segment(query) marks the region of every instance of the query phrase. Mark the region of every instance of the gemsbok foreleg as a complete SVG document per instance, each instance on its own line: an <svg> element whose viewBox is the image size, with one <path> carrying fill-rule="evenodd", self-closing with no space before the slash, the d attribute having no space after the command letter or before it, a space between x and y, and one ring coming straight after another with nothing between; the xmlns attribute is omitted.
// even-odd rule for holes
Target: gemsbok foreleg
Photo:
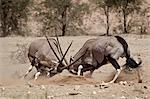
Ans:
<svg viewBox="0 0 150 99"><path fill-rule="evenodd" d="M82 71L83 67L82 65L79 65L77 74L78 76L83 75Z"/></svg>
<svg viewBox="0 0 150 99"><path fill-rule="evenodd" d="M30 73L33 68L33 66L31 65L23 77L24 78Z"/></svg>
<svg viewBox="0 0 150 99"><path fill-rule="evenodd" d="M116 73L113 79L114 80L109 81L111 82L105 83L107 84L114 83L120 74L122 69L119 65L117 61L114 59L110 57L112 56L108 56L108 61L113 65L116 70Z"/></svg>

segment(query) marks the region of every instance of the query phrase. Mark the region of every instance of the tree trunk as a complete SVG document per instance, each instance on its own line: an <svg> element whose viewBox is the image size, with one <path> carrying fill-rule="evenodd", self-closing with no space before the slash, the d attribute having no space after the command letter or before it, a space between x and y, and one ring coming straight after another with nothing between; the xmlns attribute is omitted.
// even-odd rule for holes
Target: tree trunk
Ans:
<svg viewBox="0 0 150 99"><path fill-rule="evenodd" d="M9 34L6 32L7 28L6 30L6 25L3 23L1 23L2 27L1 25L2 29L2 35L0 36L5 37Z"/></svg>
<svg viewBox="0 0 150 99"><path fill-rule="evenodd" d="M109 33L109 28L110 30L109 23L109 7L107 7L107 12L106 16L107 20L106 18L107 22L107 27L106 34L108 37Z"/></svg>
<svg viewBox="0 0 150 99"><path fill-rule="evenodd" d="M123 26L124 29L124 33L128 34L126 33L128 33L127 28L127 20L126 9L123 9L123 22L124 26L123 24L124 28Z"/></svg>
<svg viewBox="0 0 150 99"><path fill-rule="evenodd" d="M66 34L66 24L63 24L62 29L62 36L65 36Z"/></svg>
<svg viewBox="0 0 150 99"><path fill-rule="evenodd" d="M62 36L65 36L66 34L66 30L67 26L66 22L67 12L66 14L67 8L68 7L65 7L63 12L62 13L61 17L62 15Z"/></svg>
<svg viewBox="0 0 150 99"><path fill-rule="evenodd" d="M106 34L104 34L108 36L109 34L109 28L110 30L109 21L109 7L107 6L103 8L105 9L104 10L106 18Z"/></svg>
<svg viewBox="0 0 150 99"><path fill-rule="evenodd" d="M7 14L6 15L5 10L3 10L1 16L1 21L2 35L0 36L5 37L9 35L8 31L7 20L7 18L6 20Z"/></svg>
<svg viewBox="0 0 150 99"><path fill-rule="evenodd" d="M3 0L3 1L0 0L0 15L1 27L2 31L1 36L4 37L8 36L9 35L8 28L8 21L7 17L9 13L9 7L5 6L6 4L7 3ZM2 5L3 3L3 7Z"/></svg>

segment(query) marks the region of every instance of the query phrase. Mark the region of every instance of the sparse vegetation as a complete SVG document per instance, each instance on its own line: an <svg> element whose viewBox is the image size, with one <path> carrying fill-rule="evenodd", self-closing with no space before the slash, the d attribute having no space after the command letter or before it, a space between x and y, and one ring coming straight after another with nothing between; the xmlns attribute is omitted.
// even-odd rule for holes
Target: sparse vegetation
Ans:
<svg viewBox="0 0 150 99"><path fill-rule="evenodd" d="M150 22L149 17L149 6L145 0L144 1L138 0L88 0L87 2L68 0L43 0L39 1L23 0L1 0L0 13L1 14L0 21L0 36L5 37L5 36L14 35L28 36L36 34L37 33L31 34L31 33L36 32L38 31L32 31L34 32L30 31L32 24L27 22L32 20L28 20L28 18L32 17L33 23L35 20L35 25L40 24L40 28L34 28L34 30L35 30L39 29L38 34L34 36L42 36L46 34L50 36L54 36L56 31L59 36L72 35L76 35L93 34L89 32L92 28L90 29L86 27L86 24L84 24L85 20L91 21L96 19L87 19L85 18L89 18L93 14L97 13L95 8L94 10L93 7L100 9L100 12L98 12L100 16L104 16L106 17L102 19L105 23L106 27L104 26L105 27L105 31L100 31L101 33L103 32L107 35L109 35L109 33L128 33L145 34L149 33ZM105 24L100 21L93 21L94 23L95 24L100 23L99 27L100 27ZM113 19L116 25L113 23L111 23ZM31 25L27 26L26 27L27 23ZM135 16L136 18L138 20L135 20ZM33 3L33 2L37 2L38 3ZM119 31L121 32L116 32Z"/></svg>
<svg viewBox="0 0 150 99"><path fill-rule="evenodd" d="M20 22L26 21L27 19L27 6L29 5L30 1L31 0L1 0L0 5L0 16L1 14L0 20L1 24L0 26L1 32L0 36L5 37L13 34L17 35L21 35L23 36L26 34L23 34L23 31L22 33L20 25L24 25ZM22 18L23 20L21 20Z"/></svg>
<svg viewBox="0 0 150 99"><path fill-rule="evenodd" d="M110 18L108 17L110 17L110 13L113 9L113 5L114 1L112 0L94 0L94 2L97 4L95 5L99 7L98 8L102 9L106 17L106 35L108 36L109 35L110 27L110 21L109 23ZM93 0L91 1L93 2Z"/></svg>
<svg viewBox="0 0 150 99"><path fill-rule="evenodd" d="M118 11L118 12L122 14L123 18L123 33L130 33L128 31L128 27L127 20L129 15L134 13L135 12L139 12L139 11L141 7L142 1L140 0L114 0L113 5L114 5L114 9L115 7Z"/></svg>
<svg viewBox="0 0 150 99"><path fill-rule="evenodd" d="M79 32L81 33L85 32L82 30L83 20L83 16L89 11L88 8L89 8L87 4L85 3L80 4L78 3L73 3L72 0L46 0L44 3L48 11L45 14L43 29L44 33L48 33L46 34L52 33L49 35L55 34L56 31L59 35L63 36L68 35L77 35L75 34ZM80 32L81 31L83 32Z"/></svg>
<svg viewBox="0 0 150 99"><path fill-rule="evenodd" d="M143 3L143 1L139 0L95 0L96 4L96 6L99 6L97 7L103 9L104 12L106 17L106 34L109 35L109 31L110 27L109 17L111 16L110 13L111 12L117 13L120 17L120 21L121 25L116 28L122 31L122 33L130 33L130 32L134 26L133 24L136 24L131 22L133 22L130 17L131 17L136 14L140 15L138 16L143 16L138 13L143 14L140 12L141 8L141 7ZM142 30L143 32L143 28L141 28ZM143 22L142 19L141 21ZM143 18L145 17L141 17Z"/></svg>

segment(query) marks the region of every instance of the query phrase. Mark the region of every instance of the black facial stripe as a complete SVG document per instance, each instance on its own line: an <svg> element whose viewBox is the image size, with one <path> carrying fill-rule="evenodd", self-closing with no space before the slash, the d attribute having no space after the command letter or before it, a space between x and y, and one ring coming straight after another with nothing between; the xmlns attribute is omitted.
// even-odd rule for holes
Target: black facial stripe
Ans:
<svg viewBox="0 0 150 99"><path fill-rule="evenodd" d="M126 61L126 65L132 68L136 68L140 65L136 63L134 59L130 58L129 57Z"/></svg>

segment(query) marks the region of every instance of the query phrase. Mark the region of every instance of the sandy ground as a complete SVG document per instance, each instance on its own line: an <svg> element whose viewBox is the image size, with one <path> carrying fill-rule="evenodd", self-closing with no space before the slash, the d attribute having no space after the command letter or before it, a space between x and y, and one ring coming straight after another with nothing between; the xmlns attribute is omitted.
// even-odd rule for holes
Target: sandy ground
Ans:
<svg viewBox="0 0 150 99"><path fill-rule="evenodd" d="M31 79L35 71L34 69L28 77L24 80L19 79L20 76L24 74L30 65L29 61L23 64L15 62L16 60L10 58L11 53L17 49L17 44L25 44L29 45L32 41L40 38L35 38L29 37L25 38L21 37L12 37L0 38L0 99L150 99L150 67L149 63L150 55L150 35L144 35L140 36L136 35L122 35L126 40L129 44L130 49L133 57L140 56L143 61L141 71L143 79L143 83L138 83L138 77L135 71L127 72L123 71L119 77L116 83L105 86L99 85L104 81L109 81L113 76L115 72L114 68L109 64L103 66L94 72L92 78L80 77L75 76L70 74L66 69L60 74L58 74L50 78L41 77L35 82ZM79 50L86 40L92 38L96 38L93 36L78 36L74 37L60 37L61 45L64 51L73 39L73 44L67 55L67 59L75 54ZM122 64L124 63L124 59L120 59L118 63ZM120 83L125 80L125 83Z"/></svg>

